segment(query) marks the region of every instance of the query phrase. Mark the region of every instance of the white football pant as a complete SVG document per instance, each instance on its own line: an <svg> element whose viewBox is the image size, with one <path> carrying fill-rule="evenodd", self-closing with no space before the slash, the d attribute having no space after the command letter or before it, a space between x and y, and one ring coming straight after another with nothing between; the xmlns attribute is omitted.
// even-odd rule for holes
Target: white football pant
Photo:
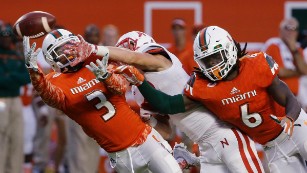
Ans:
<svg viewBox="0 0 307 173"><path fill-rule="evenodd" d="M305 164L305 160L307 160L307 115L302 109L298 119L294 122L299 126L295 126L294 129L293 134L290 139L287 134L282 132L276 139L264 145L264 150L268 161L268 165L271 173L306 173L307 171Z"/></svg>
<svg viewBox="0 0 307 173"><path fill-rule="evenodd" d="M197 142L199 146L200 151L200 155L201 173L229 173L227 172L236 173L265 173L261 162L257 154L255 143L246 135L241 133L240 131L234 128L230 129L231 128L227 127L220 127L220 129L209 137L201 141Z"/></svg>
<svg viewBox="0 0 307 173"><path fill-rule="evenodd" d="M108 153L110 160L111 167L115 168L118 173L150 173L148 172L157 173L182 173L181 169L172 155L160 144L163 139L158 132L153 128L152 131L148 136L145 142L141 145L134 147L130 147L124 150L117 152L112 153Z"/></svg>

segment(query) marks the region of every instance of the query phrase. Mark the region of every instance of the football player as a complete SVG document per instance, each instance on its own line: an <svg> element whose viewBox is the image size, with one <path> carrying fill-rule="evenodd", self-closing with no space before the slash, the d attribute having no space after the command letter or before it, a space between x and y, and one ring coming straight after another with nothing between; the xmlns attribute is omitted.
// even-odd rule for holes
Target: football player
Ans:
<svg viewBox="0 0 307 173"><path fill-rule="evenodd" d="M110 162L113 168L118 172L126 173L129 172L143 172L172 173L178 173L182 172L176 161L168 151L166 150L156 141L155 136L159 135L156 131L142 121L140 117L130 109L123 95L115 94L117 90L110 88L97 80L94 74L85 67L90 61L94 61L100 56L106 56L101 49L94 51L87 61L82 62L73 67L69 64L75 60L75 54L65 54L66 45L84 42L67 30L62 29L58 29L49 33L43 41L42 50L45 58L55 71L45 76L37 66L36 60L39 49L35 51L36 44L34 42L30 48L29 38L24 36L24 48L26 61L26 65L29 71L33 86L38 93L47 104L62 111L69 117L75 121L82 127L86 134L95 139L102 148L107 151L110 158ZM102 80L110 86L114 82L124 82L124 79L115 74L109 74L105 73ZM86 54L90 49L89 47L79 50ZM111 64L108 68L112 68Z"/></svg>
<svg viewBox="0 0 307 173"><path fill-rule="evenodd" d="M136 84L143 95L153 106L162 112L173 114L183 112L187 109L188 103L190 102L188 98L199 101L222 120L228 122L247 134L255 141L263 145L269 164L269 168L271 172L306 172L304 161L307 159L307 148L306 150L307 137L305 134L307 130L306 121L306 114L301 108L294 96L285 83L280 80L277 75L278 71L278 66L270 56L262 52L257 53L250 55L246 55L245 49L242 50L239 43L235 42L227 31L217 26L209 26L200 31L194 41L194 58L200 69L191 76L187 84L183 95L169 96L151 87L144 79L143 75L130 65L120 70L132 83Z"/></svg>
<svg viewBox="0 0 307 173"><path fill-rule="evenodd" d="M249 137L237 130L228 126L217 119L207 110L201 105L195 102L191 102L190 109L186 112L169 117L181 131L200 146L201 155L200 159L201 167L201 172L231 172L235 173L244 172L264 172L261 164L257 155L254 143ZM142 32L137 31L133 31L125 34L118 39L117 47L108 47L110 59L137 66L143 71L146 78L155 88L169 94L174 95L182 93L185 85L189 78L178 58L162 46L156 43L152 37ZM199 161L194 157L188 157L187 163L191 165L197 165ZM78 47L71 46L69 50L78 50L88 46L79 44ZM94 66L90 69L99 77L99 69ZM146 113L151 112L146 109ZM130 49L131 51L125 50Z"/></svg>

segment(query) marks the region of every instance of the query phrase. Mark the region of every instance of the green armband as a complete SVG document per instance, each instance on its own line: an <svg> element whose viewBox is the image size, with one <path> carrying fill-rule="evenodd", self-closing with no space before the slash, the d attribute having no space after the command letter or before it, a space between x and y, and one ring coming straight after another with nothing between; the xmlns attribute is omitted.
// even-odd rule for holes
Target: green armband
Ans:
<svg viewBox="0 0 307 173"><path fill-rule="evenodd" d="M172 96L166 94L160 91L155 89L145 80L143 82L138 88L146 100L156 109L161 113L170 114L174 114L178 113L185 112L185 107L183 98L182 94L180 94Z"/></svg>

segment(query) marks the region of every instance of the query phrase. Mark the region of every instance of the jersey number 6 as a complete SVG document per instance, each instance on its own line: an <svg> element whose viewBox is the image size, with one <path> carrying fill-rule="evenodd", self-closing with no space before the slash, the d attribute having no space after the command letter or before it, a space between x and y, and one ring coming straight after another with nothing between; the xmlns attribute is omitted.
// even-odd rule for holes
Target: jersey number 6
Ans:
<svg viewBox="0 0 307 173"><path fill-rule="evenodd" d="M87 100L90 101L94 99L95 98L97 98L101 101L94 106L98 109L98 110L104 107L107 108L108 112L105 114L101 116L104 121L107 121L112 118L115 114L115 109L112 104L108 101L107 100L105 96L102 91L97 90L87 95L86 96Z"/></svg>
<svg viewBox="0 0 307 173"><path fill-rule="evenodd" d="M245 104L240 106L241 114L241 118L244 124L249 127L252 128L254 128L260 125L262 122L263 121L261 115L259 113L255 113L249 114L248 108L248 104Z"/></svg>

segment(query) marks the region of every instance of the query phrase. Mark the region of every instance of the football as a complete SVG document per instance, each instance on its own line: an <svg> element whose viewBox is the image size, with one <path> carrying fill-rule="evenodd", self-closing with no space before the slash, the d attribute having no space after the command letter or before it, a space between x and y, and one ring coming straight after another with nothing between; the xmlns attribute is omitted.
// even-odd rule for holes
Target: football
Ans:
<svg viewBox="0 0 307 173"><path fill-rule="evenodd" d="M46 12L40 11L34 11L23 15L16 21L13 27L13 30L15 34L21 37L26 36L27 36L34 39L37 38L44 36L52 30L56 23L56 17L51 14Z"/></svg>

